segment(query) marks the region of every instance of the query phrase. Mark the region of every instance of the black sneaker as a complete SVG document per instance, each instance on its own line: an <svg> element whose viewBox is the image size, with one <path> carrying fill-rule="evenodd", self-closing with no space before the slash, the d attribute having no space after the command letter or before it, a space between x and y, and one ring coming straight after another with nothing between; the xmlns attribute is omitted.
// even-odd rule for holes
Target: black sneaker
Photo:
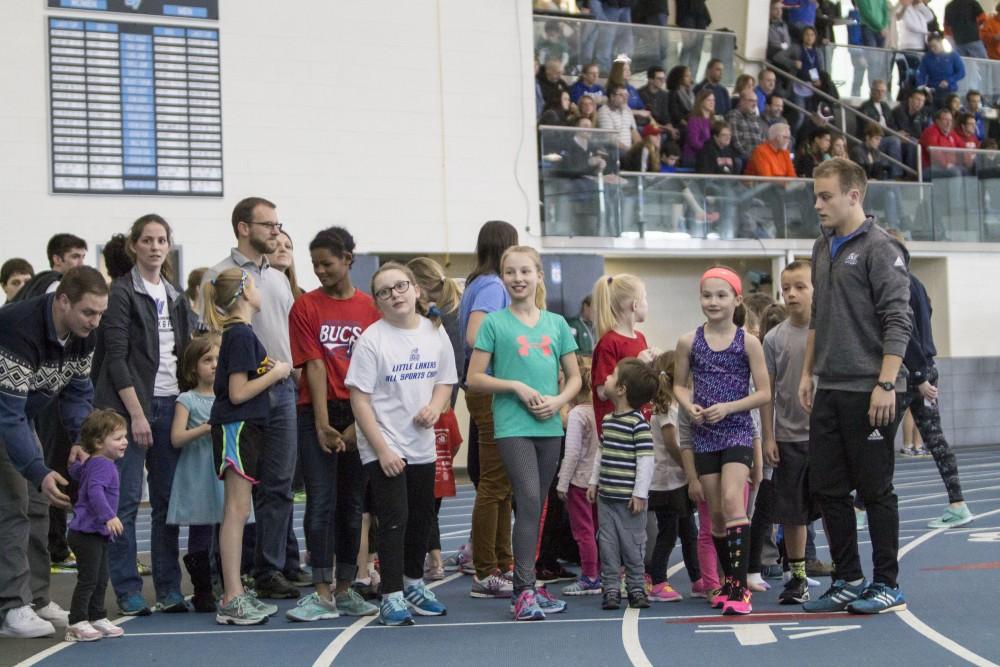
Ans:
<svg viewBox="0 0 1000 667"><path fill-rule="evenodd" d="M313 586L313 582L311 572L306 571L304 568L300 567L296 569L286 571L282 574L291 585L301 587L309 587Z"/></svg>
<svg viewBox="0 0 1000 667"><path fill-rule="evenodd" d="M379 592L376 586L358 581L354 581L351 586L360 596L366 600L372 600L380 598Z"/></svg>
<svg viewBox="0 0 1000 667"><path fill-rule="evenodd" d="M552 583L562 581L576 581L577 575L570 571L560 564L554 568L536 568L536 581L539 583Z"/></svg>
<svg viewBox="0 0 1000 667"><path fill-rule="evenodd" d="M274 572L269 574L257 577L255 583L254 588L259 598L269 599L297 599L300 595L299 590L288 581L282 573L278 572Z"/></svg>
<svg viewBox="0 0 1000 667"><path fill-rule="evenodd" d="M615 589L611 589L604 592L603 597L602 609L607 610L616 610L620 609L621 603L621 593L616 587Z"/></svg>
<svg viewBox="0 0 1000 667"><path fill-rule="evenodd" d="M628 591L628 605L630 608L643 609L651 608L646 592L641 589Z"/></svg>
<svg viewBox="0 0 1000 667"><path fill-rule="evenodd" d="M808 587L808 582L805 578L792 577L785 585L784 589L779 596L779 604L784 605L800 604L810 599L810 595Z"/></svg>

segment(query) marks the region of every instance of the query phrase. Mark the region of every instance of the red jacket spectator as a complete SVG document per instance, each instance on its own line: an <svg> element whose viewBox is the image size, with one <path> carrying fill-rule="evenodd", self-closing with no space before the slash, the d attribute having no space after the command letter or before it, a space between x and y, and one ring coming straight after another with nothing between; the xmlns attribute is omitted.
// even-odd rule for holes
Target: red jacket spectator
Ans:
<svg viewBox="0 0 1000 667"><path fill-rule="evenodd" d="M922 150L923 167L929 167L932 163L936 167L954 167L959 153L953 152L938 152L933 158L929 149L933 147L950 148L963 148L962 141L951 127L953 122L951 113L946 110L940 110L936 113L934 123L924 130L920 138Z"/></svg>

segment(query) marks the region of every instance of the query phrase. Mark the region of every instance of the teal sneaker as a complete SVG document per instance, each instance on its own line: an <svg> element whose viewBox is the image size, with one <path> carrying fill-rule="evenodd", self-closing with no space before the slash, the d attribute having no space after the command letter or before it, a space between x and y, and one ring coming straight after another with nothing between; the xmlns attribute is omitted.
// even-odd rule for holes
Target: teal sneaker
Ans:
<svg viewBox="0 0 1000 667"><path fill-rule="evenodd" d="M414 625L414 621L407 607L407 603L401 590L383 596L379 612L379 623L386 626L397 626Z"/></svg>
<svg viewBox="0 0 1000 667"><path fill-rule="evenodd" d="M421 583L407 587L404 591L404 597L408 606L414 613L424 616L441 616L447 614L447 608L438 600L433 592L427 588L423 581Z"/></svg>
<svg viewBox="0 0 1000 667"><path fill-rule="evenodd" d="M865 589L860 598L847 606L847 610L853 614L877 614L907 610L907 605L899 587L894 588L880 582L874 582Z"/></svg>
<svg viewBox="0 0 1000 667"><path fill-rule="evenodd" d="M285 615L288 620L298 622L310 622L322 620L329 620L338 618L340 615L335 604L331 601L323 599L321 596L314 592L298 600L296 607L287 611Z"/></svg>
<svg viewBox="0 0 1000 667"><path fill-rule="evenodd" d="M246 594L235 596L228 604L220 606L216 616L216 623L224 625L253 625L266 623L269 619L268 615L258 611Z"/></svg>
<svg viewBox="0 0 1000 667"><path fill-rule="evenodd" d="M802 603L803 610L812 613L823 613L838 612L846 610L850 604L859 599L867 587L867 581L863 580L859 585L853 586L838 578L820 598Z"/></svg>
<svg viewBox="0 0 1000 667"><path fill-rule="evenodd" d="M269 603L262 602L258 597L254 589L250 588L246 588L244 594L252 605L259 611L269 616L275 615L279 610L277 606Z"/></svg>
<svg viewBox="0 0 1000 667"><path fill-rule="evenodd" d="M167 613L185 613L189 611L186 601L179 591L172 591L156 602L154 610L158 612Z"/></svg>
<svg viewBox="0 0 1000 667"><path fill-rule="evenodd" d="M351 587L345 591L335 595L335 604L338 611L341 615L348 616L371 616L379 613L379 608L375 605L365 600L361 594Z"/></svg>
<svg viewBox="0 0 1000 667"><path fill-rule="evenodd" d="M146 616L151 614L151 611L140 593L132 593L118 599L118 603L122 614L128 616Z"/></svg>
<svg viewBox="0 0 1000 667"><path fill-rule="evenodd" d="M947 507L940 518L932 520L927 524L929 528L935 529L942 528L951 528L965 525L972 522L974 517L966 504L963 503L961 507L957 508Z"/></svg>

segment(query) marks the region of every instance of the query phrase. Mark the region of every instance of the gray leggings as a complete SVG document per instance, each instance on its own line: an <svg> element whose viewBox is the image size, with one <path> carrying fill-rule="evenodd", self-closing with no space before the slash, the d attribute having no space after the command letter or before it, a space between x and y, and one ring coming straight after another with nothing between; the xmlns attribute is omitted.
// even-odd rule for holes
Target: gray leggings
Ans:
<svg viewBox="0 0 1000 667"><path fill-rule="evenodd" d="M512 487L515 516L512 539L515 567L513 584L515 595L535 585L535 558L538 541L542 508L558 466L560 451L560 438L552 437L544 438L515 437L497 439L497 448Z"/></svg>

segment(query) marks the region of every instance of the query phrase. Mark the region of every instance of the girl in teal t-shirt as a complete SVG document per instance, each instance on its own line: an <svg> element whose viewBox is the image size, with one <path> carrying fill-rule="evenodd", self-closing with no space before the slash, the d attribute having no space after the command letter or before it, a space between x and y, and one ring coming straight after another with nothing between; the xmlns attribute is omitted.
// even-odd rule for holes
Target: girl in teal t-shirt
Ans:
<svg viewBox="0 0 1000 667"><path fill-rule="evenodd" d="M511 300L508 308L490 313L480 328L469 365L467 383L472 391L492 394L495 429L498 451L512 486L517 512L513 529L515 620L542 620L546 613L557 613L565 610L565 604L551 596L543 587L536 591L534 567L543 504L557 469L563 430L559 410L579 392L580 378L576 355L577 345L571 330L563 317L546 311L541 258L533 248L515 245L505 252L501 261L502 278ZM565 377L563 388L559 390L559 370L561 366ZM486 371L492 364L492 376Z"/></svg>

